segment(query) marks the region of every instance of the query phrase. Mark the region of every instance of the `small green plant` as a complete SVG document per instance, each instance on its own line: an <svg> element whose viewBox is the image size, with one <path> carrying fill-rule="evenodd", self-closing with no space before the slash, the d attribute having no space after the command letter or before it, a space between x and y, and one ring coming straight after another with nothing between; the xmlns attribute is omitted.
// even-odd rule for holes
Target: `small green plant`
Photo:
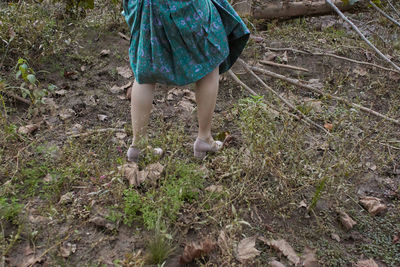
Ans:
<svg viewBox="0 0 400 267"><path fill-rule="evenodd" d="M168 175L161 183L159 188L152 188L148 191L142 194L132 188L126 189L124 192L124 204L123 208L124 214L124 223L130 225L135 221L142 221L149 231L155 229L158 218L158 213L161 209L161 213L165 215L164 220L170 223L174 222L176 220L179 210L185 202L190 202L198 197L198 190L203 187L203 180L201 172L199 172L194 164L187 164L179 162L171 163L170 171L167 170Z"/></svg>
<svg viewBox="0 0 400 267"><path fill-rule="evenodd" d="M0 197L0 218L3 222L3 220L13 222L11 223L17 224L18 222L18 216L22 209L23 205L18 202L18 199L14 198L9 199L5 197Z"/></svg>
<svg viewBox="0 0 400 267"><path fill-rule="evenodd" d="M161 228L161 224L160 222L162 213L158 210L158 216L155 229L153 238L151 238L147 246L148 251L147 256L147 262L150 264L162 264L169 255L174 251L174 247L172 246L171 241L172 237L165 232Z"/></svg>
<svg viewBox="0 0 400 267"><path fill-rule="evenodd" d="M16 79L18 80L22 79L22 83L19 87L23 98L29 98L34 105L40 103L45 104L43 97L49 94L49 92L53 92L56 88L56 86L51 84L46 88L39 87L39 82L33 69L29 67L28 63L24 58L20 58L15 68L16 70ZM15 88L13 87L7 87L10 88Z"/></svg>

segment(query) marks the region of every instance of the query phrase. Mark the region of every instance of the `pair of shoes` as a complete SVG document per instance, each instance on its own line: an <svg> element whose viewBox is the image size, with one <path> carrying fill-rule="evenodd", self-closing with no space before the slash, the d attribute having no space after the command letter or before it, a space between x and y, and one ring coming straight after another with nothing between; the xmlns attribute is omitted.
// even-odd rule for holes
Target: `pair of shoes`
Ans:
<svg viewBox="0 0 400 267"><path fill-rule="evenodd" d="M206 156L207 152L215 152L219 151L222 147L223 146L223 142L219 141L214 141L210 144L205 141L198 138L197 138L193 146L194 152L194 156L199 159L203 159Z"/></svg>

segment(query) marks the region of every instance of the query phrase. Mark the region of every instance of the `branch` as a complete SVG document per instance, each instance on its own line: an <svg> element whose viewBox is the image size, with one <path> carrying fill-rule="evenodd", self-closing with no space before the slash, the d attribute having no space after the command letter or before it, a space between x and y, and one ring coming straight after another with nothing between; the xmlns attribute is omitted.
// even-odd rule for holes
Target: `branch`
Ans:
<svg viewBox="0 0 400 267"><path fill-rule="evenodd" d="M1 93L3 93L9 97L13 98L19 101L28 105L31 105L31 101L28 100L12 93L10 92L5 91L1 91Z"/></svg>
<svg viewBox="0 0 400 267"><path fill-rule="evenodd" d="M393 5L390 0L387 0L389 5L390 5L393 10L395 11L396 15L400 17L400 13Z"/></svg>
<svg viewBox="0 0 400 267"><path fill-rule="evenodd" d="M338 97L322 91L309 85L304 84L297 80L289 78L279 74L263 69L256 67L251 67L251 69L256 70L254 71L260 72L271 77L280 79L285 81L289 83L309 90L326 97L331 98L344 103L349 106L357 108L363 111L394 123L398 125L400 125L400 121L389 117L371 109L365 107L361 105L353 103L341 97Z"/></svg>
<svg viewBox="0 0 400 267"><path fill-rule="evenodd" d="M325 0L335 11L340 17L348 23L371 48L383 59L387 62L391 64L396 70L400 71L400 67L398 66L389 59L378 49L364 36L354 23L351 22L330 0Z"/></svg>
<svg viewBox="0 0 400 267"><path fill-rule="evenodd" d="M286 68L294 70L304 71L305 72L309 72L309 70L304 68L290 65L281 64L270 61L260 60L260 63L267 65L270 65L279 67Z"/></svg>
<svg viewBox="0 0 400 267"><path fill-rule="evenodd" d="M393 18L387 14L381 9L377 6L370 0L369 0L369 4L371 5L379 12L385 17L391 21L395 24L400 27L400 23L398 22Z"/></svg>
<svg viewBox="0 0 400 267"><path fill-rule="evenodd" d="M231 70L229 70L228 73L232 78L235 81L244 88L252 95L257 96L259 96L259 94L258 94L247 85L239 79L235 73ZM284 113L288 115L293 117L298 120L302 120L298 116L285 110L283 110ZM271 111L272 109L272 111L280 113L280 111L272 107L267 103L264 100L264 102L267 106L267 108ZM309 123L305 121L304 121L308 126L309 124Z"/></svg>
<svg viewBox="0 0 400 267"><path fill-rule="evenodd" d="M268 90L275 95L285 104L291 109L296 112L299 116L312 125L326 133L326 134L331 135L327 130L310 119L303 113L292 104L280 95L270 87L266 84L265 84L263 80L252 71L251 67L248 66L243 60L239 58L238 62L242 64L245 69L255 78Z"/></svg>
<svg viewBox="0 0 400 267"><path fill-rule="evenodd" d="M376 64L362 61L360 61L345 57L329 53L314 52L304 51L296 49L290 48L278 48L264 47L272 51L291 51L297 53L305 54L315 56L326 56L335 58L343 60L362 65L366 65L378 68L387 71L398 73L400 73L400 71L399 71L381 66Z"/></svg>

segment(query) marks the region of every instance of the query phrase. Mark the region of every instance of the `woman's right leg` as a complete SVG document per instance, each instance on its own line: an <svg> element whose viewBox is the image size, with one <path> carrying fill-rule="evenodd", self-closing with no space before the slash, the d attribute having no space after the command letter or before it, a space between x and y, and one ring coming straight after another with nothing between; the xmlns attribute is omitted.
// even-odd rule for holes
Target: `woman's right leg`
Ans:
<svg viewBox="0 0 400 267"><path fill-rule="evenodd" d="M136 147L140 141L146 138L146 132L149 121L150 113L151 112L154 95L155 84L140 84L135 81L132 87L131 96L131 108L132 130L133 133L131 146L127 154L129 161L138 161L139 151Z"/></svg>

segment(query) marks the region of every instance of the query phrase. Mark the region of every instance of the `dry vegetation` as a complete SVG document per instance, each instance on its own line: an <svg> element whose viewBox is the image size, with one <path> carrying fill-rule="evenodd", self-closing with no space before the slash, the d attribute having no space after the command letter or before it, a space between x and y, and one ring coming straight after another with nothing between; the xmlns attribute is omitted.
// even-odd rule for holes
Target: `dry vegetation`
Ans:
<svg viewBox="0 0 400 267"><path fill-rule="evenodd" d="M29 1L0 3L0 78L1 125L0 130L0 266L142 266L148 264L171 266L186 264L193 266L264 266L276 260L288 266L298 263L307 266L351 266L362 260L372 259L380 266L400 266L400 260L400 195L400 137L399 126L336 100L256 72L259 77L312 121L324 128L329 134L308 124L265 88L238 63L232 71L258 95L252 96L227 74L222 75L213 131L217 139L229 138L224 150L199 162L192 157L192 144L197 130L192 87L166 88L159 86L154 103L148 142L142 148L148 152L137 170L126 164L125 154L130 134L129 101L123 98L127 85L133 79L124 70L128 65L127 51L129 43L120 36L129 34L118 7L103 1L95 2L96 9L87 11L86 16L72 19L63 15L63 5L39 4ZM399 121L400 102L399 73L323 55L314 55L293 50L329 53L390 68L336 15L268 22L245 18L253 35L242 57L248 64L303 81L327 93L364 106ZM374 44L396 64L400 64L399 27L370 10L349 16ZM306 68L308 72L261 64L260 60ZM151 147L161 147L165 153L161 156L151 154ZM385 11L396 16L391 6L383 6ZM16 78L16 71L27 72ZM28 91L24 98L22 87Z"/></svg>

